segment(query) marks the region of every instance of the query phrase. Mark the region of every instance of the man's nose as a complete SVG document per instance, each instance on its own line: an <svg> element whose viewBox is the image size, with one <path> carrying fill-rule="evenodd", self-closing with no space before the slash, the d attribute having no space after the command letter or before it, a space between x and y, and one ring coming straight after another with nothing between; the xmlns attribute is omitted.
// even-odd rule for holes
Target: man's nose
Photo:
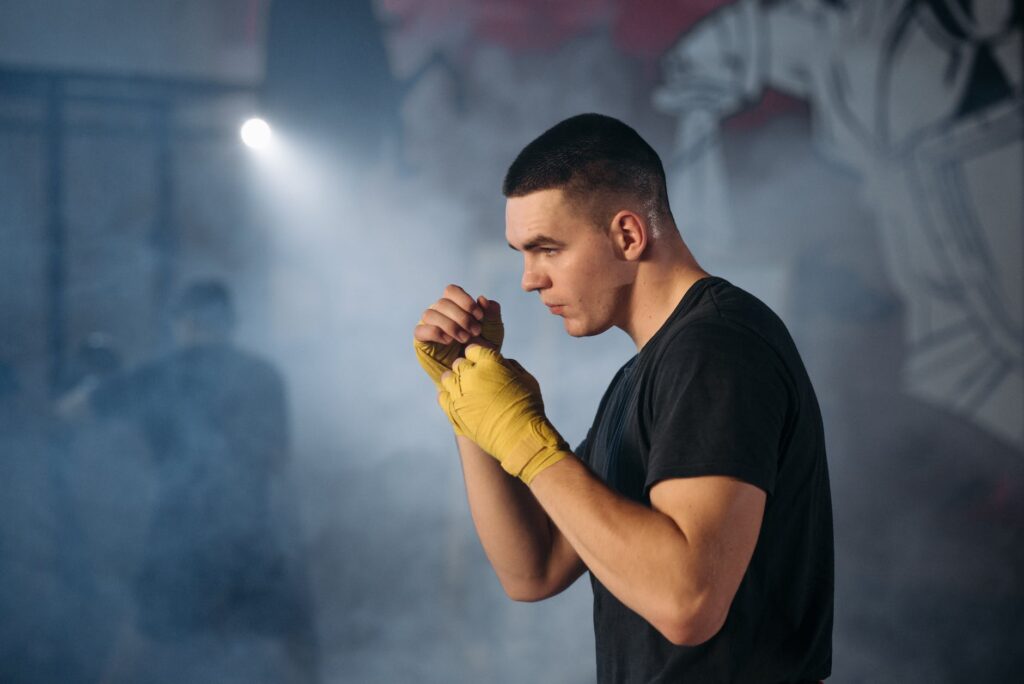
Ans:
<svg viewBox="0 0 1024 684"><path fill-rule="evenodd" d="M522 289L527 292L536 291L543 289L549 285L548 278L541 273L531 268L524 268L521 284Z"/></svg>

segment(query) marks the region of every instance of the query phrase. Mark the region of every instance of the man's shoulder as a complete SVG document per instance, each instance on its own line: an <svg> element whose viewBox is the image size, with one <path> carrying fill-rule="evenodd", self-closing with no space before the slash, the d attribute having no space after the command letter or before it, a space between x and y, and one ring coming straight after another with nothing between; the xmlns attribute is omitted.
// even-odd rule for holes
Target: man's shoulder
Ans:
<svg viewBox="0 0 1024 684"><path fill-rule="evenodd" d="M643 376L655 384L673 383L702 374L733 376L737 374L766 375L784 378L787 385L793 385L801 374L802 363L794 343L781 319L757 297L721 279L716 279L700 294L700 300L686 310L683 315L674 317L661 332L650 350L645 350Z"/></svg>
<svg viewBox="0 0 1024 684"><path fill-rule="evenodd" d="M721 278L710 278L704 285L697 300L680 315L672 318L658 341L662 351L688 351L697 348L728 349L735 345L750 351L760 347L765 351L773 350L777 353L789 347L791 340L785 325L772 309L753 294Z"/></svg>
<svg viewBox="0 0 1024 684"><path fill-rule="evenodd" d="M680 322L711 324L716 321L727 322L753 330L782 326L782 322L772 309L754 294L721 278L710 278L700 294L699 301L682 317Z"/></svg>
<svg viewBox="0 0 1024 684"><path fill-rule="evenodd" d="M230 387L239 392L253 392L257 394L267 391L279 391L283 385L283 379L280 372L272 362L252 352L232 344L203 344L178 348L139 367L132 373L129 382L141 390L156 390L162 394L172 395L192 391L197 387L219 386L225 390Z"/></svg>
<svg viewBox="0 0 1024 684"><path fill-rule="evenodd" d="M210 366L243 374L253 374L259 376L276 376L280 374L273 362L255 352L232 343L221 343L210 345L199 345L182 349L177 352L174 363L185 365Z"/></svg>

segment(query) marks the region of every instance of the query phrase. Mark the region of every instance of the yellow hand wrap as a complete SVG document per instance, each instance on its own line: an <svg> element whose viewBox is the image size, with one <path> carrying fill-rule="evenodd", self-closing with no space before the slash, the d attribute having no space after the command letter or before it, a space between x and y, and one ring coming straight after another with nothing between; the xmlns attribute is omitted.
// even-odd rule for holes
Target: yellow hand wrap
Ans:
<svg viewBox="0 0 1024 684"><path fill-rule="evenodd" d="M457 341L447 344L424 342L414 339L414 348L418 361L439 390L441 389L441 377L445 372L450 371L455 360L461 357L465 349L465 345ZM493 346L495 350L500 351L504 336L504 329L500 314L485 312L484 317L480 323L481 331L478 338L473 338L469 343L480 342ZM456 435L464 434L454 422L452 424Z"/></svg>
<svg viewBox="0 0 1024 684"><path fill-rule="evenodd" d="M418 361L436 386L440 389L440 378L443 373L452 370L452 365L456 359L462 356L466 345L456 341L448 344L443 344L428 342L423 342L414 338L414 347ZM480 336L469 342L483 342L493 347L496 351L500 351L504 336L504 328L500 315L489 315L485 313L484 319L480 322L481 330Z"/></svg>
<svg viewBox="0 0 1024 684"><path fill-rule="evenodd" d="M453 372L442 378L439 402L451 421L461 432L498 460L505 471L529 484L538 473L569 455L569 447L546 418L539 386L535 379L514 361L504 359L499 353L477 345L467 347L465 359L456 364Z"/></svg>
<svg viewBox="0 0 1024 684"><path fill-rule="evenodd" d="M440 378L443 373L450 370L455 360L461 356L463 348L462 344L455 342L445 345L437 343L420 341L414 338L414 347L417 359L424 370L439 389L440 387Z"/></svg>

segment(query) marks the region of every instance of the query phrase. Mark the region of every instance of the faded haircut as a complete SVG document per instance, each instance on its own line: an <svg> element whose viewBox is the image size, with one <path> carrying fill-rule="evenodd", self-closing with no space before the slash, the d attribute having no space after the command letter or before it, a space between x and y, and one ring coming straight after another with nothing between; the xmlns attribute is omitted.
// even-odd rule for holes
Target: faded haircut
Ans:
<svg viewBox="0 0 1024 684"><path fill-rule="evenodd" d="M658 154L633 128L615 118L595 113L576 115L562 121L546 131L527 145L510 165L504 180L502 190L505 197L521 197L540 190L562 189L568 199L591 211L594 219L603 223L619 209L628 208L612 202L628 201L646 217L655 236L661 232L661 227L671 219L664 168Z"/></svg>
<svg viewBox="0 0 1024 684"><path fill-rule="evenodd" d="M217 278L209 278L192 282L183 290L173 308L174 317L179 320L187 320L206 332L227 333L234 327L235 316L231 293L225 282Z"/></svg>

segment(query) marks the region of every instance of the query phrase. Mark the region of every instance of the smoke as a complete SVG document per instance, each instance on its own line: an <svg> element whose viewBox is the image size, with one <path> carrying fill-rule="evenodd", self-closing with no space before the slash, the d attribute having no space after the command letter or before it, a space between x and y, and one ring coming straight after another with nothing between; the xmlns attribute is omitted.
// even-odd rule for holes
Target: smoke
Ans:
<svg viewBox="0 0 1024 684"><path fill-rule="evenodd" d="M179 123L206 126L175 148L173 222L178 234L175 287L200 276L224 276L238 301L238 344L272 362L284 378L290 434L287 467L276 485L297 519L292 533L305 560L324 682L594 681L590 591L584 580L553 601L524 606L505 599L473 533L451 431L412 352L412 329L449 282L501 302L507 331L504 351L538 377L551 420L573 445L584 436L608 381L636 350L618 330L588 340L568 338L560 321L519 288L522 258L505 245L501 178L519 148L559 119L585 111L605 112L631 123L669 160L670 122L651 113L643 65L622 56L599 20L559 47L521 52L483 40L460 25L438 33L390 28L391 57L406 77L401 139L390 139L379 156L354 156L282 127L274 154L252 154L227 133L256 103L244 96L217 107L188 109ZM720 131L720 167L731 228L727 239L691 227L686 195L671 198L680 229L704 267L763 298L788 323L808 368L825 415L836 516L837 571L836 680L956 681L983 672L996 674L1019 644L1020 510L1020 452L951 413L904 395L898 382L905 353L905 310L889 279L876 215L863 201L861 180L821 159L812 146L807 115L797 111L759 128ZM0 259L8 285L0 289L0 356L16 369L22 390L0 406L4 444L2 569L4 616L0 667L40 667L65 682L74 671L93 681L123 655L114 646L135 609L132 591L160 481L134 422L70 424L55 419L48 384L46 182L42 128L2 128ZM171 347L164 312L154 305L156 148L139 135L105 136L92 131L71 136L66 161L68 354L94 330L107 332L129 368L157 357ZM240 661L272 668L289 659L282 645L239 641L229 650L201 640L180 648L221 681L252 681ZM145 129L146 115L93 106L71 117L112 122L121 133ZM35 99L0 100L3 116L39 120L41 106ZM70 638L100 624L85 648Z"/></svg>
<svg viewBox="0 0 1024 684"><path fill-rule="evenodd" d="M314 554L314 575L327 668L364 681L385 681L404 674L424 681L473 680L515 681L568 668L566 681L586 681L592 668L589 593L583 582L564 599L542 606L517 606L503 597L471 529L452 431L436 403L434 387L415 361L411 333L422 313L450 282L502 302L507 333L505 350L539 377L552 417L569 438L581 440L603 389L592 375L597 364L582 367L561 362L581 347L590 348L609 378L626 355L606 353L611 348L628 349L627 338L572 343L534 297L518 290L521 259L505 245L502 211L487 216L423 175L404 173L388 165L327 168L308 155L284 176L310 174L325 192L305 193L301 204L267 196L271 252L269 337L262 343L288 376L295 435L295 469L302 493L306 534ZM465 177L494 172L465 163ZM515 658L525 650L531 651L530 666ZM590 401L581 406L581 388Z"/></svg>

